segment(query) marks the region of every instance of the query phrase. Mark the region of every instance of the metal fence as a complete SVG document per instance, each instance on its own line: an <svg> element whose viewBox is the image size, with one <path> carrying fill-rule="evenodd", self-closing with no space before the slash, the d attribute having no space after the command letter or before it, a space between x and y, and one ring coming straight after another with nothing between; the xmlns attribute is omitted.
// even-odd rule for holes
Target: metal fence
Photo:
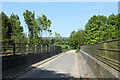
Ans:
<svg viewBox="0 0 120 80"><path fill-rule="evenodd" d="M0 42L2 44L0 46L2 46L1 49L2 47L0 54L3 56L11 55L26 54L34 53L49 52L54 52L62 49L61 48L60 46L45 45L37 44L38 45L30 43L29 44L27 43L20 43L6 42Z"/></svg>
<svg viewBox="0 0 120 80"><path fill-rule="evenodd" d="M107 41L99 43L92 44L83 46L81 46L81 50L92 56L101 61L110 66L118 71L120 71L120 39L116 39L116 40Z"/></svg>

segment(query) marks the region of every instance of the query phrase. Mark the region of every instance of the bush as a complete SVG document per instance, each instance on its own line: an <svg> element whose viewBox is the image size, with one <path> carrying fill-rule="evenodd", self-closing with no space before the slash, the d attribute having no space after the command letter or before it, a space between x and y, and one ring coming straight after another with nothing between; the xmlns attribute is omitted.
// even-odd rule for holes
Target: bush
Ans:
<svg viewBox="0 0 120 80"><path fill-rule="evenodd" d="M77 53L81 52L80 51L80 49L78 49L74 52Z"/></svg>
<svg viewBox="0 0 120 80"><path fill-rule="evenodd" d="M68 46L65 46L65 49L68 49Z"/></svg>

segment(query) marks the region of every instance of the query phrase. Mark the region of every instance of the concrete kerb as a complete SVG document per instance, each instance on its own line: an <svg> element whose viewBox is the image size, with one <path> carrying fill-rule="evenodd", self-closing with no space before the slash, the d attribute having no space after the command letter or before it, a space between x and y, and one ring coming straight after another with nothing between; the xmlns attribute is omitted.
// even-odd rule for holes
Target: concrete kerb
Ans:
<svg viewBox="0 0 120 80"><path fill-rule="evenodd" d="M79 62L80 56L79 58L79 53L75 53L77 57L78 64L78 68L79 72L78 70L79 74L79 78L83 77L82 76L80 72L80 66L79 68L80 64Z"/></svg>
<svg viewBox="0 0 120 80"><path fill-rule="evenodd" d="M60 53L47 59L39 62L32 65L31 66L33 67L20 73L10 77L8 77L12 79L16 78L21 75L35 68L36 67L37 67L49 61L54 59L63 54L64 53Z"/></svg>

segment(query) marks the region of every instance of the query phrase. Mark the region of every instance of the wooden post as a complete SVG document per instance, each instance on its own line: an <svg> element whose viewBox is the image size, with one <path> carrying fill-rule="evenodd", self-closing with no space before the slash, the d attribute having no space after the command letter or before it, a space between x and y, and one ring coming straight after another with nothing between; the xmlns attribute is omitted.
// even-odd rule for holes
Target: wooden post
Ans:
<svg viewBox="0 0 120 80"><path fill-rule="evenodd" d="M15 43L13 43L13 55L15 55Z"/></svg>
<svg viewBox="0 0 120 80"><path fill-rule="evenodd" d="M35 53L37 53L36 47L36 43L35 46Z"/></svg>

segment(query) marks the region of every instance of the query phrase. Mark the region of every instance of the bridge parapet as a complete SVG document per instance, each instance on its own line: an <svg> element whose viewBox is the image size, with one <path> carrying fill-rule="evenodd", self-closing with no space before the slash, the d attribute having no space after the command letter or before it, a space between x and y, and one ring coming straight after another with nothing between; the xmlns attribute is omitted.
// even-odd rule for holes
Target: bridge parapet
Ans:
<svg viewBox="0 0 120 80"><path fill-rule="evenodd" d="M45 59L60 53L62 52L62 50L60 46L46 45L36 44L38 45L30 43L29 44L27 43L18 43L6 42L2 42L2 51L0 53L2 57L0 59L2 58L2 70L3 72L17 67L28 64L31 64Z"/></svg>
<svg viewBox="0 0 120 80"><path fill-rule="evenodd" d="M120 78L119 74L120 75L119 71L120 73L120 39L116 39L116 40L107 41L99 43L92 44L83 46L81 46L81 54L82 56L85 60L89 66L92 70L93 72L96 76L96 77L101 78L101 77L103 78L107 78L105 77L109 78L118 77ZM108 66L108 67L105 68L105 66L101 64L98 63L101 62ZM97 61L98 60L100 61Z"/></svg>

